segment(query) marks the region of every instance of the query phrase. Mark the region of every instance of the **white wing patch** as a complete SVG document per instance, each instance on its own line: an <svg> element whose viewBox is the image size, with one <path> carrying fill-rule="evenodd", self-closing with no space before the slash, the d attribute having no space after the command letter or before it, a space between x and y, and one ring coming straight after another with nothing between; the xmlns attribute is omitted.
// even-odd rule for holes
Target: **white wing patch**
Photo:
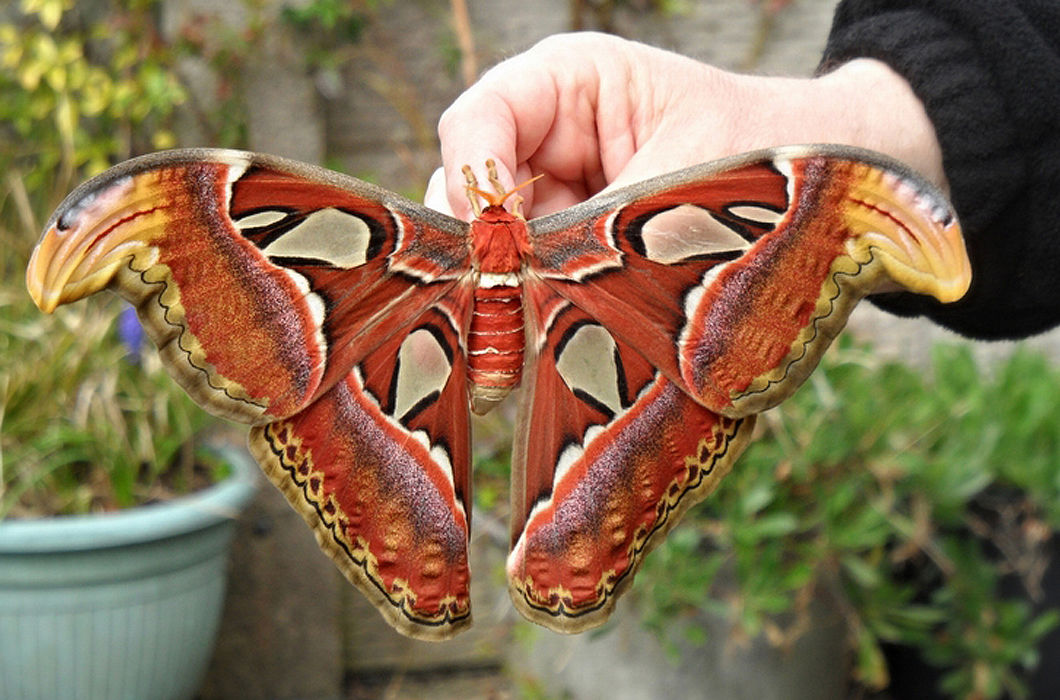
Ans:
<svg viewBox="0 0 1060 700"><path fill-rule="evenodd" d="M348 269L362 265L366 262L371 239L371 232L365 221L358 217L332 208L327 208L312 213L301 223L271 242L262 251L268 257L288 257L318 260L339 268ZM260 212L243 219L240 223L248 218L263 217L270 212Z"/></svg>
<svg viewBox="0 0 1060 700"><path fill-rule="evenodd" d="M691 335L694 326L689 321L698 317L702 313L706 313L700 309L703 298L707 291L721 274L731 263L725 262L712 267L704 273L699 284L689 290L684 299L684 308L686 322L681 331L677 346L683 350L678 354L679 364L683 371L688 362L688 357L683 349L694 343L695 339Z"/></svg>
<svg viewBox="0 0 1060 700"><path fill-rule="evenodd" d="M773 163L774 169L784 177L786 182L786 200L789 204L789 210L794 203L795 189L795 181L793 164L791 159L783 156L779 156L773 159Z"/></svg>
<svg viewBox="0 0 1060 700"><path fill-rule="evenodd" d="M443 348L431 332L422 328L412 332L403 342L398 352L399 367L394 396L393 416L399 420L411 409L424 399L443 390L449 378L451 370L451 364Z"/></svg>
<svg viewBox="0 0 1060 700"><path fill-rule="evenodd" d="M327 345L327 340L324 334L323 329L326 317L326 304L320 295L312 291L309 280L305 276L290 269L284 268L283 271L286 275L295 285L304 299L312 318L315 333L314 334L315 341L322 355L326 355Z"/></svg>
<svg viewBox="0 0 1060 700"><path fill-rule="evenodd" d="M601 326L594 324L580 326L563 347L556 362L556 368L562 379L572 391L580 390L616 414L622 412L622 404L619 392L619 380L615 354L616 344L610 333Z"/></svg>
<svg viewBox="0 0 1060 700"><path fill-rule="evenodd" d="M728 213L745 220L773 226L775 226L781 222L785 216L785 212L779 212L772 209L751 204L745 204L743 205L735 205L727 208Z"/></svg>
<svg viewBox="0 0 1060 700"><path fill-rule="evenodd" d="M280 210L264 210L241 217L234 222L237 227L242 230L258 228L269 226L283 220L289 216L287 212Z"/></svg>
<svg viewBox="0 0 1060 700"><path fill-rule="evenodd" d="M707 210L694 205L686 204L659 213L644 223L641 234L646 256L652 261L664 264L673 264L696 256L745 251L751 244L727 226L719 221Z"/></svg>

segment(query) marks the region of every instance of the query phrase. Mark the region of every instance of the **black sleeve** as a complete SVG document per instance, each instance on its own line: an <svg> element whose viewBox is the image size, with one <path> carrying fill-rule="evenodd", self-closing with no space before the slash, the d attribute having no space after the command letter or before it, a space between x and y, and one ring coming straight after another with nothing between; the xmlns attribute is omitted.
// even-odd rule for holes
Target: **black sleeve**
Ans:
<svg viewBox="0 0 1060 700"><path fill-rule="evenodd" d="M838 5L821 68L823 72L856 57L881 59L908 80L934 124L943 154L943 163L974 268L972 286L964 299L949 306L912 294L877 295L873 300L881 307L904 316L922 314L963 334L984 338L1019 337L1042 331L1060 323L1060 3L1055 0L844 0Z"/></svg>

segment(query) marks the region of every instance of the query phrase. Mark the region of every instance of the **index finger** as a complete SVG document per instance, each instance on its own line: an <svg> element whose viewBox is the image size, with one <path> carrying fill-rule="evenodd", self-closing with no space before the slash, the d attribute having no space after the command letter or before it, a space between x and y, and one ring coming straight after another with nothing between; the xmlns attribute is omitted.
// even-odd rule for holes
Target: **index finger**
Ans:
<svg viewBox="0 0 1060 700"><path fill-rule="evenodd" d="M541 143L552 126L556 110L556 95L547 65L534 60L523 54L495 66L456 100L441 117L438 130L448 199L453 212L459 217L467 218L471 212L464 186L466 181L460 169L469 164L481 181L485 181L484 163L490 158L496 162L499 179L507 188L530 177L529 167L520 165ZM533 193L524 194L528 199Z"/></svg>

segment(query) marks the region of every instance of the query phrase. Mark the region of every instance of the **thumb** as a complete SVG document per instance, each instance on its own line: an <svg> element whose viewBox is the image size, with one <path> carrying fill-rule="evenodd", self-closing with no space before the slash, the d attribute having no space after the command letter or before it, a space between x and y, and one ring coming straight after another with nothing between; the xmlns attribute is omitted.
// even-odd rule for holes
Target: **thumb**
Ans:
<svg viewBox="0 0 1060 700"><path fill-rule="evenodd" d="M448 194L446 185L445 172L444 168L439 167L432 174L429 179L424 196L424 204L430 208L450 216L456 216L451 205Z"/></svg>

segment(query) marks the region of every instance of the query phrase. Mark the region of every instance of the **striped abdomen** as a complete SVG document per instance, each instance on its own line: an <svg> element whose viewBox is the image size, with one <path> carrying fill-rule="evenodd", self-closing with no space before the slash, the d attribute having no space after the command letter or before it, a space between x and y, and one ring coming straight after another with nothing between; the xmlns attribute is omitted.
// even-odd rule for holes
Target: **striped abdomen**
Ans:
<svg viewBox="0 0 1060 700"><path fill-rule="evenodd" d="M530 250L526 221L507 212L499 202L485 208L471 224L473 266L478 270L471 321L467 340L469 385L472 410L481 416L519 384L523 362L525 341L520 274L524 257Z"/></svg>
<svg viewBox="0 0 1060 700"><path fill-rule="evenodd" d="M472 408L478 415L486 412L509 393L519 383L523 362L525 341L521 289L514 275L509 275L515 285L477 286L474 297L474 305L468 337L468 358Z"/></svg>

